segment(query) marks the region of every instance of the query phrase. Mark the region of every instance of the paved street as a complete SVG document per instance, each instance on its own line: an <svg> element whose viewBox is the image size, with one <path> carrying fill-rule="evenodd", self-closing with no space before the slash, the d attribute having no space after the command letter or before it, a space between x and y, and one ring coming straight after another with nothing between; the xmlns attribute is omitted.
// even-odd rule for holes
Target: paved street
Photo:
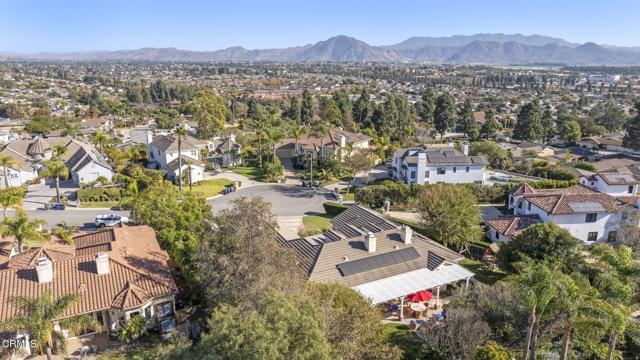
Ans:
<svg viewBox="0 0 640 360"><path fill-rule="evenodd" d="M272 204L272 210L274 215L279 216L292 216L301 215L309 213L324 213L322 203L330 199L329 192L324 189L319 189L314 192L310 189L298 186L277 184L268 184L239 190L239 191L208 200L213 207L214 214L230 206L231 200L241 197L262 197Z"/></svg>
<svg viewBox="0 0 640 360"><path fill-rule="evenodd" d="M80 227L80 230L91 230L95 229L94 222L96 216L104 214L112 213L124 216L129 216L129 212L127 211L100 210L82 209L75 209L71 210L58 211L54 210L27 210L30 219L38 219L45 220L47 224L42 227L46 229L51 229L63 221L70 225L76 225ZM13 210L8 211L9 216L13 215ZM2 212L0 210L0 219L3 218Z"/></svg>

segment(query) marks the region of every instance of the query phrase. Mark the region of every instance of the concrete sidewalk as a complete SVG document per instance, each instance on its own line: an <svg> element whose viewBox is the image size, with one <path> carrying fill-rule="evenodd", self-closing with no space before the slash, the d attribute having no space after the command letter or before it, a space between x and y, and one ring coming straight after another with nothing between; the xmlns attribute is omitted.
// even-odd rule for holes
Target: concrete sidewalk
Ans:
<svg viewBox="0 0 640 360"><path fill-rule="evenodd" d="M303 216L277 216L276 219L279 228L278 231L284 238L286 240L293 240L299 238L298 231L303 224Z"/></svg>

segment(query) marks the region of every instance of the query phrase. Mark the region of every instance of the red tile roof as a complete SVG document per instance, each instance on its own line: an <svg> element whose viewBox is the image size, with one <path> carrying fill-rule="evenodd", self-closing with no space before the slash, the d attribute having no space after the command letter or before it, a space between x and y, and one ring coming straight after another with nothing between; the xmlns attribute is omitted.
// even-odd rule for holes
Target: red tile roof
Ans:
<svg viewBox="0 0 640 360"><path fill-rule="evenodd" d="M487 225L491 226L493 228L499 233L506 236L517 236L529 226L533 224L540 223L544 222L536 215L527 215L519 216L510 215L506 216L502 216L486 220Z"/></svg>

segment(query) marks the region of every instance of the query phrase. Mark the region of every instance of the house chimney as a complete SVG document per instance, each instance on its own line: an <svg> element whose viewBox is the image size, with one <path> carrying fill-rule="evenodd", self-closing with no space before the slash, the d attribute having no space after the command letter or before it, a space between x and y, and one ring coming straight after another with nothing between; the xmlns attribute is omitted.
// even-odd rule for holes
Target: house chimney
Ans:
<svg viewBox="0 0 640 360"><path fill-rule="evenodd" d="M401 232L401 236L403 243L408 245L412 243L412 235L413 231L411 227L406 225L402 225Z"/></svg>
<svg viewBox="0 0 640 360"><path fill-rule="evenodd" d="M364 243L365 247L370 254L376 252L376 243L377 243L375 235L371 232L368 232L368 233L364 235Z"/></svg>
<svg viewBox="0 0 640 360"><path fill-rule="evenodd" d="M469 145L467 144L463 144L462 147L462 151L465 156L468 156L469 152Z"/></svg>
<svg viewBox="0 0 640 360"><path fill-rule="evenodd" d="M98 275L106 275L110 273L110 268L108 254L105 252L101 252L97 254L95 259L97 272Z"/></svg>
<svg viewBox="0 0 640 360"><path fill-rule="evenodd" d="M42 284L51 282L53 279L53 266L51 261L47 257L43 257L38 259L36 264L36 268L38 283Z"/></svg>

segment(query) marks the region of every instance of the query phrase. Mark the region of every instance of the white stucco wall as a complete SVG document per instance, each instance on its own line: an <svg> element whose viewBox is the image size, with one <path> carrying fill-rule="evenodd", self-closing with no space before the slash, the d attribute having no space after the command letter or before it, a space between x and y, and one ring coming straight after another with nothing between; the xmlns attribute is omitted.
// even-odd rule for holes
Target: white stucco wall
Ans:
<svg viewBox="0 0 640 360"><path fill-rule="evenodd" d="M7 171L7 175L9 182L9 186L13 187L25 185L24 184L29 181L32 181L38 177L37 171L33 170L16 169L8 168ZM4 168L0 166L0 188L5 188Z"/></svg>
<svg viewBox="0 0 640 360"><path fill-rule="evenodd" d="M113 174L111 170L95 163L91 162L72 174L72 178L76 184L83 183L87 183L95 181L101 176L111 180Z"/></svg>

